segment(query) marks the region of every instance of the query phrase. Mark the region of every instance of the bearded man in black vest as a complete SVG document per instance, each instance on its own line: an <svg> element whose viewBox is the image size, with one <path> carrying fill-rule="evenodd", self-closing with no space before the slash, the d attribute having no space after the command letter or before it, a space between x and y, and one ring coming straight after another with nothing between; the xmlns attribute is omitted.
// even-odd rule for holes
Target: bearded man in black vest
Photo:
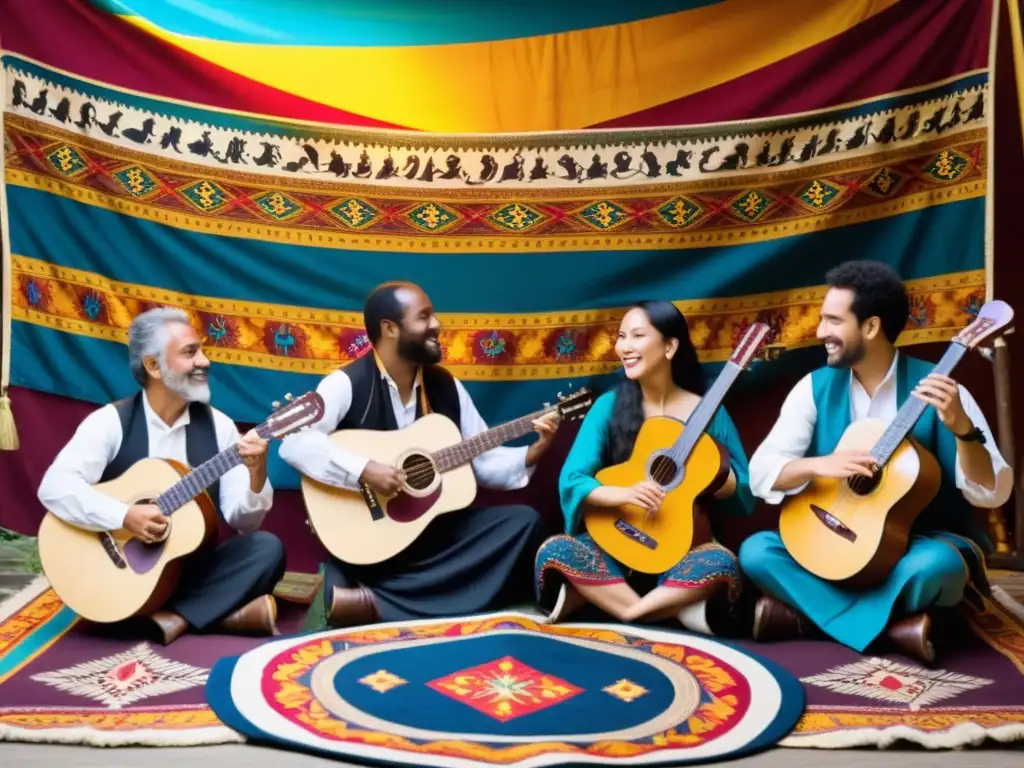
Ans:
<svg viewBox="0 0 1024 768"><path fill-rule="evenodd" d="M232 536L211 551L196 553L186 562L176 591L164 608L149 617L159 640L167 645L188 630L261 635L276 634L276 607L271 592L284 573L285 555L281 540L259 528L274 499L266 468L267 443L251 432L242 438L229 417L209 405L210 391L207 379L209 364L186 312L159 307L136 316L129 329L129 360L132 374L142 389L133 396L101 408L88 415L46 472L37 494L44 507L70 524L93 532L126 529L147 544L161 540L168 533L168 519L153 504L126 505L91 487L119 476L138 461L149 457L170 459L194 468L236 444L244 463L229 470L208 491L223 520L240 535Z"/></svg>
<svg viewBox="0 0 1024 768"><path fill-rule="evenodd" d="M339 429L391 430L405 427L430 411L442 414L458 425L465 440L488 429L463 384L441 367L440 325L428 296L415 284L398 282L381 285L367 298L363 320L373 351L325 377L316 389L325 402L325 415L313 428L284 438L280 457L307 477L326 484L358 491L360 481L382 494L394 494L404 480L400 470L343 450L329 441L329 434ZM336 627L376 622L459 615L495 608L520 600L532 601L532 562L545 533L538 513L527 505L495 508L475 508L438 516L407 549L380 564L355 566L330 559L326 567L325 604L329 624ZM534 423L540 438L527 447L499 447L480 455L471 463L480 486L509 490L525 487L539 458L557 429L557 416L550 414Z"/></svg>

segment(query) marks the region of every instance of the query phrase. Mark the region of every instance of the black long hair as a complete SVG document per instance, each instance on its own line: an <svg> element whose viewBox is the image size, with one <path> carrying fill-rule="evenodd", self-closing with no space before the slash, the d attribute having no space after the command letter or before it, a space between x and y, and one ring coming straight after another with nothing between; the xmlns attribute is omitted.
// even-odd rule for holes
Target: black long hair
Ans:
<svg viewBox="0 0 1024 768"><path fill-rule="evenodd" d="M651 324L666 340L678 339L678 348L671 361L671 374L673 382L680 388L701 396L706 392L706 385L704 373L691 339L685 317L675 305L667 301L639 301L630 307L641 309L647 316ZM642 403L642 393L638 381L627 379L618 385L612 416L609 425L609 439L606 444L603 460L606 466L624 462L629 458L644 418Z"/></svg>

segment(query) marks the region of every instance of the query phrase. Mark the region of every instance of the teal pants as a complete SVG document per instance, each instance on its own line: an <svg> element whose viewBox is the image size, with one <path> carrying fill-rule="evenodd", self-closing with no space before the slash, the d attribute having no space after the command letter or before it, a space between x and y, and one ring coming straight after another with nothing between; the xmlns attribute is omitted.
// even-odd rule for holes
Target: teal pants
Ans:
<svg viewBox="0 0 1024 768"><path fill-rule="evenodd" d="M968 567L958 548L944 539L921 536L913 536L907 552L897 564L887 581L875 589L859 592L845 590L810 573L793 560L777 532L760 532L745 540L739 551L739 566L763 592L799 610L827 634L842 644L861 652L884 631L891 618L917 613L935 607L953 607L962 600L968 580Z"/></svg>

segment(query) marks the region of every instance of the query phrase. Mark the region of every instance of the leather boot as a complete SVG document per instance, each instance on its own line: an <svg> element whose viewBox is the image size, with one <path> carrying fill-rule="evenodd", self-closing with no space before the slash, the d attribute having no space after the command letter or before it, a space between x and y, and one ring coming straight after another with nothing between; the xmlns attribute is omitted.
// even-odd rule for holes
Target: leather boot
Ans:
<svg viewBox="0 0 1024 768"><path fill-rule="evenodd" d="M381 619L372 592L365 587L360 586L356 588L347 588L333 587L331 607L327 618L330 627L339 627L356 626L376 623Z"/></svg>
<svg viewBox="0 0 1024 768"><path fill-rule="evenodd" d="M903 652L918 661L930 665L935 661L935 653L931 638L932 623L931 618L927 613L918 613L892 622L887 629L888 638Z"/></svg>
<svg viewBox="0 0 1024 768"><path fill-rule="evenodd" d="M278 631L276 626L277 608L275 599L270 595L264 595L256 598L227 616L217 624L216 629L222 633L261 636L277 635Z"/></svg>
<svg viewBox="0 0 1024 768"><path fill-rule="evenodd" d="M784 603L764 594L755 604L752 634L754 641L770 641L795 639L805 635L811 630L811 622L802 614Z"/></svg>
<svg viewBox="0 0 1024 768"><path fill-rule="evenodd" d="M179 615L170 611L166 611L161 610L155 612L148 617L155 626L158 634L158 641L164 645L168 645L185 633L189 626L186 620Z"/></svg>

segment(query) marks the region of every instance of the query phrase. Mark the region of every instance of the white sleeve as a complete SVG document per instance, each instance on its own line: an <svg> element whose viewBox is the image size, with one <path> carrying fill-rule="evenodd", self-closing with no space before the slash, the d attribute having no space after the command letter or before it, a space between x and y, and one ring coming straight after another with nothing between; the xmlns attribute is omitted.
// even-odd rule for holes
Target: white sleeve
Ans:
<svg viewBox="0 0 1024 768"><path fill-rule="evenodd" d="M122 440L122 430L119 417L114 405L108 405L93 412L83 420L70 440L55 458L42 479L37 496L45 508L61 519L80 528L95 531L114 531L122 528L129 506L93 488L100 480L106 468L118 453Z"/></svg>
<svg viewBox="0 0 1024 768"><path fill-rule="evenodd" d="M998 508L1008 501L1013 489L1013 473L1001 454L985 417L973 396L961 385L959 389L964 411L974 425L984 432L986 439L985 447L990 454L995 479L994 488L990 489L968 480L964 474L961 464L958 450L955 469L955 483L969 503L980 508Z"/></svg>
<svg viewBox="0 0 1024 768"><path fill-rule="evenodd" d="M775 490L774 486L784 467L790 462L804 457L812 438L817 415L810 373L795 385L782 405L778 419L765 439L752 455L749 465L749 481L752 494L771 504L779 504L788 495L799 493L804 487L796 488L786 492Z"/></svg>
<svg viewBox="0 0 1024 768"><path fill-rule="evenodd" d="M523 488L528 484L535 467L527 467L525 463L528 446L512 447L501 446L490 450L480 455L472 461L474 472L480 484L485 487L503 490L514 490ZM488 426L479 413L471 397L460 380L456 379L455 383L458 392L460 409L460 429L464 439L469 439L487 430Z"/></svg>
<svg viewBox="0 0 1024 768"><path fill-rule="evenodd" d="M358 491L358 481L369 459L341 448L331 443L329 436L347 414L352 402L352 385L347 374L339 370L330 374L319 383L317 390L324 402L324 416L308 429L288 436L281 443L279 454L283 460L302 474L325 484Z"/></svg>
<svg viewBox="0 0 1024 768"><path fill-rule="evenodd" d="M246 466L242 464L232 468L220 478L219 502L221 511L227 524L240 533L251 532L259 529L273 502L273 490L268 477L259 493L254 493L250 487L250 475ZM215 409L212 409L219 452L223 451L237 444L241 438L236 425L227 415Z"/></svg>

